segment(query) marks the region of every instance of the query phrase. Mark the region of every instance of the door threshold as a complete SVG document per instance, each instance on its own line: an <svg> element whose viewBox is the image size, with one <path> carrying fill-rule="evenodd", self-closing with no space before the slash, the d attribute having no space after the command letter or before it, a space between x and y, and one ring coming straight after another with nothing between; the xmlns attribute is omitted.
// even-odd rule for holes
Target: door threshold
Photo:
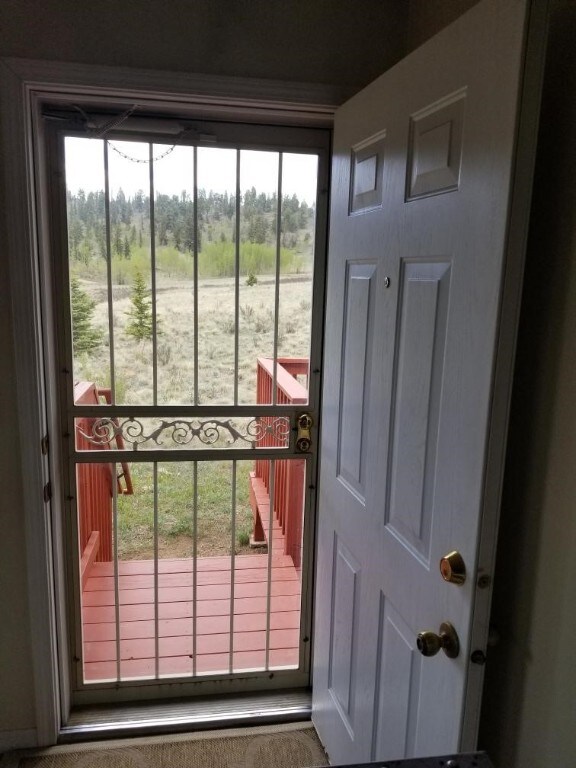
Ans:
<svg viewBox="0 0 576 768"><path fill-rule="evenodd" d="M307 690L279 692L268 694L259 693L248 695L220 697L208 697L200 699L145 702L116 705L80 707L73 709L67 724L61 728L58 741L63 744L84 741L202 730L270 724L309 720L311 716L311 692Z"/></svg>

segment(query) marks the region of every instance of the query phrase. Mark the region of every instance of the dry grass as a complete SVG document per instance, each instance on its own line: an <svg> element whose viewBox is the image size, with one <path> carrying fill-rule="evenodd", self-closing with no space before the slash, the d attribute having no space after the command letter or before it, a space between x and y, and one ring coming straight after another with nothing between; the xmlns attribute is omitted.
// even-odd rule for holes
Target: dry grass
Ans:
<svg viewBox="0 0 576 768"><path fill-rule="evenodd" d="M199 280L198 293L198 365L199 401L201 405L232 404L234 395L234 337L235 325L234 280L227 278ZM194 290L192 281L159 278L157 286L157 314L160 332L158 338L158 402L164 404L192 404L194 400ZM239 353L238 396L240 405L256 402L256 357L273 355L275 291L274 280L269 277L260 277L256 285L240 284L238 338ZM137 342L125 332L130 305L130 287L114 285L114 349L119 403L149 405L152 401L152 342ZM283 276L281 281L279 307L278 356L305 357L309 356L311 284L310 275ZM110 381L109 350L107 344L89 356L77 361L74 377ZM108 312L106 290L101 284L81 280L81 286L96 302L94 321L107 338Z"/></svg>

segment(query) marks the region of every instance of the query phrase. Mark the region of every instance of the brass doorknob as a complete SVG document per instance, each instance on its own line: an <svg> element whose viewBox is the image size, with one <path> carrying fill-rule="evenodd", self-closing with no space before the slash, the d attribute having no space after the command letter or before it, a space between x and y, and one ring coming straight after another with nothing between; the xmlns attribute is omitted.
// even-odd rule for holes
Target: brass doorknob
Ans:
<svg viewBox="0 0 576 768"><path fill-rule="evenodd" d="M445 622L440 625L439 635L429 630L421 631L417 637L417 648L423 656L430 657L435 655L442 649L449 658L456 658L459 654L459 638L452 624Z"/></svg>
<svg viewBox="0 0 576 768"><path fill-rule="evenodd" d="M466 576L466 569L464 561L461 555L458 551L453 551L441 558L439 565L442 578L447 582L459 585L465 584Z"/></svg>

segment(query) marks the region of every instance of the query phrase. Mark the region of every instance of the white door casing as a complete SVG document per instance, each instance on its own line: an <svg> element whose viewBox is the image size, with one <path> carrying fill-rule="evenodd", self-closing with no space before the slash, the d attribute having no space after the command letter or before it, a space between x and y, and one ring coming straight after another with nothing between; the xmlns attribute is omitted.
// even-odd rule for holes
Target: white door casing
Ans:
<svg viewBox="0 0 576 768"><path fill-rule="evenodd" d="M20 459L27 476L23 506L26 528L28 593L30 606L36 737L38 745L53 745L70 712L65 674L59 680L59 671L67 671L66 642L58 642L56 626L63 618L56 611L58 585L53 584L59 577L60 554L59 534L52 522L60 513L58 486L59 458L53 450L58 440L52 440L50 454L53 496L50 506L43 503L46 460L39 449L45 432L43 411L47 397L44 364L48 371L47 381L58 375L44 355L40 318L40 296L47 284L44 266L49 257L49 239L45 221L48 209L43 169L45 151L41 113L45 103L75 104L143 102L156 111L171 109L190 116L216 115L221 119L326 128L331 125L334 108L344 91L339 87L177 73L18 59L0 59L0 92L2 100L0 131L6 152L0 178L3 188L10 191L5 200L5 220L11 224L4 250L9 264L18 401ZM56 412L48 414L53 433L58 423Z"/></svg>
<svg viewBox="0 0 576 768"><path fill-rule="evenodd" d="M319 515L313 696L313 720L333 762L340 763L441 754L473 746L462 739L464 710L472 695L480 702L481 676L473 675L475 690L469 690L471 639L482 516L490 491L485 484L491 433L505 438L493 406L497 345L515 329L515 311L501 301L510 240L519 241L509 227L523 68L526 11L524 2L486 0L354 97L336 113L329 255ZM418 653L415 641L420 630L437 631L444 620L453 623L461 642L460 656L452 660L442 652L428 659ZM452 550L461 552L468 570L462 587L441 580L439 558ZM512 318L504 333L498 324L502 313ZM499 388L506 393L510 378L500 376Z"/></svg>

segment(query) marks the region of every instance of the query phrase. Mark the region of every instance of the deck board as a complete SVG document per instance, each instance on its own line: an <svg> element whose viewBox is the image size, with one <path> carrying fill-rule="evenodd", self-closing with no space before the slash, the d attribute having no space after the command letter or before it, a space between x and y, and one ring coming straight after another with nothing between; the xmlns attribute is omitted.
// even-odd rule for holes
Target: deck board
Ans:
<svg viewBox="0 0 576 768"><path fill-rule="evenodd" d="M189 558L163 558L158 561L158 573L185 573L194 571L193 559ZM129 560L119 561L118 567L119 575L146 573L152 574L154 570L154 562L151 558L146 560ZM197 559L196 571L201 572L215 570L230 570L230 557L219 557L202 557ZM266 564L259 567L267 567L268 555L252 554L250 555L236 555L235 560L235 570L248 569L256 567L256 563ZM113 575L113 569L110 562L97 562L92 565L91 576L106 576ZM272 558L272 567L294 567L292 559L289 555L275 554Z"/></svg>
<svg viewBox="0 0 576 768"><path fill-rule="evenodd" d="M230 644L231 559L226 557L198 558L195 569L193 561L186 558L159 560L158 565L158 675L163 676L193 675L194 652L196 656L196 674L229 673L231 662L234 670L265 669L269 563L267 553L234 557L234 634ZM120 561L118 568L120 631L120 673L122 679L156 676L155 648L154 560ZM114 573L113 563L94 563L87 579L83 593L83 610L84 674L87 681L117 679ZM269 666L273 668L298 666L300 630L300 578L290 556L273 552L270 565L271 590L270 605ZM196 648L192 639L194 570L196 570Z"/></svg>
<svg viewBox="0 0 576 768"><path fill-rule="evenodd" d="M160 657L158 671L160 676L184 676L193 674L193 660L188 656ZM155 659L134 659L121 662L121 679L146 678L155 677ZM230 654L211 654L197 657L196 674L228 674L229 668ZM264 667L265 657L263 651L233 653L233 671L258 669ZM85 664L85 676L87 680L116 680L116 664L106 661ZM297 649L292 649L271 650L269 662L271 668L293 667L297 665Z"/></svg>
<svg viewBox="0 0 576 768"><path fill-rule="evenodd" d="M158 580L159 587L192 587L194 580L193 572L177 573L159 573ZM198 572L196 582L198 586L223 585L230 583L230 569L218 571L204 571ZM235 570L235 584L245 584L265 581L267 577L267 568L248 569ZM123 590L145 588L150 585L150 574L119 575L119 587ZM110 591L114 589L114 576L92 577L88 580L84 591ZM273 568L273 577L275 581L298 581L298 576L293 566L291 567Z"/></svg>

